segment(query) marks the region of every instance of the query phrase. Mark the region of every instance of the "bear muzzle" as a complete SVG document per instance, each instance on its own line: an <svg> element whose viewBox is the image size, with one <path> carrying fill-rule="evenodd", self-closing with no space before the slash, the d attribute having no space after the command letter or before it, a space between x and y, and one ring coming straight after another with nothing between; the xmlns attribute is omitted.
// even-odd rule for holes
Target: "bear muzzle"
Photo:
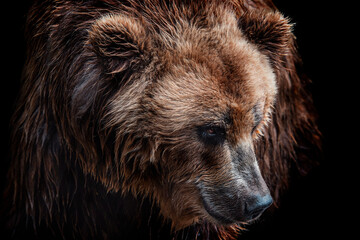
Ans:
<svg viewBox="0 0 360 240"><path fill-rule="evenodd" d="M202 197L204 208L209 215L218 223L223 225L227 225L240 222L249 222L258 218L273 202L273 200L269 192L261 193L257 192L246 194L241 194L240 197L238 192L232 192L237 190L223 189L213 190L211 193L202 193Z"/></svg>
<svg viewBox="0 0 360 240"><path fill-rule="evenodd" d="M257 162L256 157L251 148L247 147L242 147L236 150L236 154L232 154L232 162L229 166L228 170L220 174L220 173L214 178L204 179L198 186L202 200L204 209L210 215L212 219L221 224L231 224L239 222L249 222L259 217L273 202L269 189L262 176Z"/></svg>

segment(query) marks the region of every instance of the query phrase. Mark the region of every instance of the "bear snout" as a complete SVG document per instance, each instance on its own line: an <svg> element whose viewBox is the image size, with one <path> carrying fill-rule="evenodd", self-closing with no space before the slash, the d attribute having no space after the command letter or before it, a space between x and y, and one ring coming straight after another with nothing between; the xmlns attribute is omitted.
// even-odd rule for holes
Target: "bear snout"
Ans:
<svg viewBox="0 0 360 240"><path fill-rule="evenodd" d="M272 205L273 201L272 196L268 193L264 195L255 195L248 199L249 200L245 202L244 214L243 218L247 219L244 221L248 221L253 220L259 217L266 209Z"/></svg>
<svg viewBox="0 0 360 240"><path fill-rule="evenodd" d="M204 208L212 220L223 225L227 225L242 222L249 222L258 218L273 202L273 200L268 189L263 189L248 191L238 187L205 187L204 185L200 187L201 196Z"/></svg>

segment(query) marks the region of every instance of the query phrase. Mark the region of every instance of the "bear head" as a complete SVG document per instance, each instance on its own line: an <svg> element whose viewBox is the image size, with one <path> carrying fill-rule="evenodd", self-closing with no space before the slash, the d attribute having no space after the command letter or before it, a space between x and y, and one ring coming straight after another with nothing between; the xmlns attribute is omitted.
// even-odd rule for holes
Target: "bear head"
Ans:
<svg viewBox="0 0 360 240"><path fill-rule="evenodd" d="M84 171L93 174L111 191L131 192L135 195L147 196L155 201L165 219L170 219L174 228L179 229L204 220L223 225L250 221L258 217L272 202L272 197L259 169L260 160L255 156L254 144L261 139L262 132L271 121L273 107L277 97L277 78L275 70L279 65L283 56L287 54L289 43L292 39L291 26L285 18L277 12L255 10L238 13L230 6L222 4L216 6L210 5L194 8L181 9L175 6L167 6L162 9L152 9L148 6L146 12L114 13L104 16L91 25L87 42L96 62L106 74L108 81L116 82L118 89L111 97L101 118L105 123L102 129L104 137L113 134L112 152L103 165L91 162L82 163Z"/></svg>

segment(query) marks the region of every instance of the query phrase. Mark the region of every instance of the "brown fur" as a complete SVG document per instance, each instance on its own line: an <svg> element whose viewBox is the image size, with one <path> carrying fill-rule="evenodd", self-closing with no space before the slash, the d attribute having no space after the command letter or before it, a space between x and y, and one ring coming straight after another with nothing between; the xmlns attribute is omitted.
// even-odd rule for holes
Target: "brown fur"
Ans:
<svg viewBox="0 0 360 240"><path fill-rule="evenodd" d="M231 146L246 145L251 152L255 151L262 174L276 202L289 183L290 170L297 169L304 174L312 164L311 156L319 148L319 137L311 98L306 91L307 79L299 76L298 69L301 63L297 53L290 23L278 12L270 1L159 1L106 1L81 2L75 1L39 1L29 12L27 24L28 49L23 84L17 109L13 119L13 160L9 173L9 186L6 193L11 203L9 224L11 228L29 222L36 228L47 226L67 237L94 237L111 238L125 230L127 218L131 229L138 225L151 229L158 214L162 219L159 229L168 227L168 235L180 238L187 236L224 239L235 238L240 228L238 225L222 226L206 212L199 194L199 182L206 185L206 192L214 185L230 188ZM196 131L197 127L213 123L226 126L227 145L212 152L200 143ZM261 113L261 123L254 129L254 108ZM127 210L130 201L137 201L135 209Z"/></svg>

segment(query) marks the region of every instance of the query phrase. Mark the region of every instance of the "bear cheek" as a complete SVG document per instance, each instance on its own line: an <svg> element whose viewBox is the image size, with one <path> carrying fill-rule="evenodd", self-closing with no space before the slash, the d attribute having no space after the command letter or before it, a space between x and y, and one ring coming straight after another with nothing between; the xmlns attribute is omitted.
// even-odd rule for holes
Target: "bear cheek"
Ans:
<svg viewBox="0 0 360 240"><path fill-rule="evenodd" d="M222 167L221 159L215 153L218 151L212 151L207 153L200 147L198 142L191 143L183 146L175 146L172 151L167 153L166 159L163 159L162 166L162 178L159 183L162 190L157 199L160 199L159 204L160 204L161 214L166 218L172 220L173 227L181 229L182 228L197 222L206 215L203 208L203 205L200 191L197 184L202 181L210 181L212 185L217 183L216 177L221 171L215 171L211 168L215 165L217 170Z"/></svg>

